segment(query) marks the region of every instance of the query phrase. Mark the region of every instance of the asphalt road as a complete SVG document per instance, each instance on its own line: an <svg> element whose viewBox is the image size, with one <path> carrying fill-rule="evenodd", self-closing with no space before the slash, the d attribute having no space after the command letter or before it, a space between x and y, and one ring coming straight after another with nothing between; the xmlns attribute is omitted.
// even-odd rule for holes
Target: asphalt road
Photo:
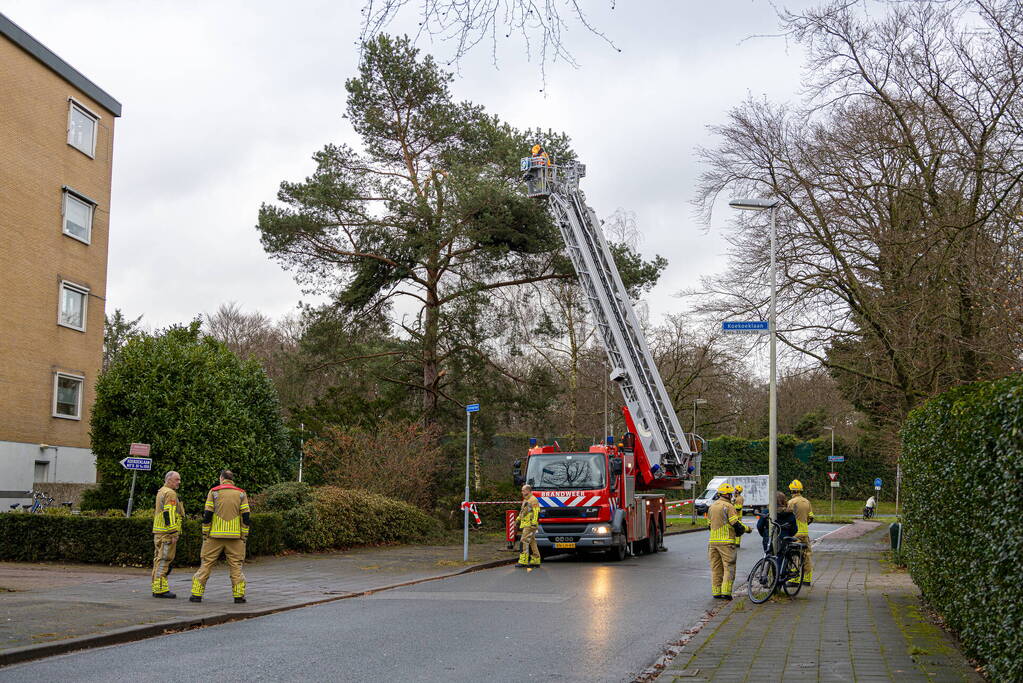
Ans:
<svg viewBox="0 0 1023 683"><path fill-rule="evenodd" d="M667 553L629 558L622 563L572 558L551 559L538 570L504 567L245 621L57 657L0 669L0 681L137 681L167 678L179 681L296 681L300 680L387 681L599 681L628 680L654 662L666 644L678 638L681 631L696 623L715 602L710 597L709 569L706 558L706 533L666 537ZM737 572L742 578L761 554L756 533L746 537ZM814 538L838 527L824 524L812 527ZM259 600L259 585L251 585L250 601Z"/></svg>

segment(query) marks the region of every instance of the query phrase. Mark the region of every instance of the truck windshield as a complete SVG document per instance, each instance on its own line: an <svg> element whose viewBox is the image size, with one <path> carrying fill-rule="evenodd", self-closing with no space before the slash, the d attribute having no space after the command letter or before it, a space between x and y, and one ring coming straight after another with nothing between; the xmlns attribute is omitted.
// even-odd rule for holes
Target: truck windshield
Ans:
<svg viewBox="0 0 1023 683"><path fill-rule="evenodd" d="M579 489L596 489L604 487L605 477L605 455L597 453L559 454L534 455L529 457L525 481L536 490Z"/></svg>

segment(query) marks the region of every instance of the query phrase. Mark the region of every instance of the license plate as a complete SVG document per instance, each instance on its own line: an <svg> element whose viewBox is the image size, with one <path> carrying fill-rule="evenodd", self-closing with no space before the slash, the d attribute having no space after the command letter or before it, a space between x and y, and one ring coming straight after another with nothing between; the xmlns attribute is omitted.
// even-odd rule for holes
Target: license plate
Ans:
<svg viewBox="0 0 1023 683"><path fill-rule="evenodd" d="M575 542L556 542L553 546L557 549L573 549L577 546Z"/></svg>

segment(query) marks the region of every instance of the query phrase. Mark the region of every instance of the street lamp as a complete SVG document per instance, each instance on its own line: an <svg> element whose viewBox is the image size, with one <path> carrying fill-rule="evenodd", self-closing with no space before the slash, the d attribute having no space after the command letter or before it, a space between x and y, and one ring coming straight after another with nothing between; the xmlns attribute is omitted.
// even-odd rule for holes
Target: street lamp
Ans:
<svg viewBox="0 0 1023 683"><path fill-rule="evenodd" d="M776 213L781 200L753 199L732 199L728 205L738 210L770 211L770 311L769 334L770 362L769 411L769 515L772 522L777 521L777 506L775 493L777 489L777 389L776 366L776 320L777 316L776 303L777 278L776 269ZM771 538L776 538L772 532Z"/></svg>
<svg viewBox="0 0 1023 683"><path fill-rule="evenodd" d="M696 435L697 425L697 406L702 405L708 403L707 399L698 398L693 401L693 434Z"/></svg>
<svg viewBox="0 0 1023 683"><path fill-rule="evenodd" d="M831 457L829 461L834 468L834 426L822 426L822 429L830 430L831 440ZM833 520L834 518L834 489L833 482L831 482L831 514Z"/></svg>
<svg viewBox="0 0 1023 683"><path fill-rule="evenodd" d="M707 399L697 398L693 402L693 438L694 449L696 446L697 410L697 406L708 403ZM700 478L698 478L692 482L693 487L692 494L693 501L692 506L692 519L691 524L696 525L696 517L695 502L696 498L699 493L698 489L699 487Z"/></svg>

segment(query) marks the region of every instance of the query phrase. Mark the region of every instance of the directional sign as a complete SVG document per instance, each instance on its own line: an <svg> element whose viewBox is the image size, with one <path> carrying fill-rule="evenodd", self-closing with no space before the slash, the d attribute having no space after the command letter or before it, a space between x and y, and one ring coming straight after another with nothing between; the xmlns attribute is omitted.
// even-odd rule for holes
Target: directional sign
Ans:
<svg viewBox="0 0 1023 683"><path fill-rule="evenodd" d="M466 405L466 412L469 413L475 412L479 412L480 408L480 404L470 404Z"/></svg>
<svg viewBox="0 0 1023 683"><path fill-rule="evenodd" d="M125 470L150 471L152 468L152 464L153 460L151 458L137 457L126 457L119 462Z"/></svg>
<svg viewBox="0 0 1023 683"><path fill-rule="evenodd" d="M845 456L839 455L828 455L828 462L845 462Z"/></svg>
<svg viewBox="0 0 1023 683"><path fill-rule="evenodd" d="M880 488L883 484L882 479L877 477L874 481L874 487L876 488Z"/></svg>
<svg viewBox="0 0 1023 683"><path fill-rule="evenodd" d="M832 481L831 480L830 485L832 488L839 488L840 486L840 482L836 481Z"/></svg>
<svg viewBox="0 0 1023 683"><path fill-rule="evenodd" d="M150 444L138 443L131 443L129 451L129 455L133 456L148 457L150 456Z"/></svg>
<svg viewBox="0 0 1023 683"><path fill-rule="evenodd" d="M768 321L722 321L722 332L732 334L768 334L770 330Z"/></svg>
<svg viewBox="0 0 1023 683"><path fill-rule="evenodd" d="M836 481L837 479L838 473L836 472L829 472L827 473L831 481Z"/></svg>

